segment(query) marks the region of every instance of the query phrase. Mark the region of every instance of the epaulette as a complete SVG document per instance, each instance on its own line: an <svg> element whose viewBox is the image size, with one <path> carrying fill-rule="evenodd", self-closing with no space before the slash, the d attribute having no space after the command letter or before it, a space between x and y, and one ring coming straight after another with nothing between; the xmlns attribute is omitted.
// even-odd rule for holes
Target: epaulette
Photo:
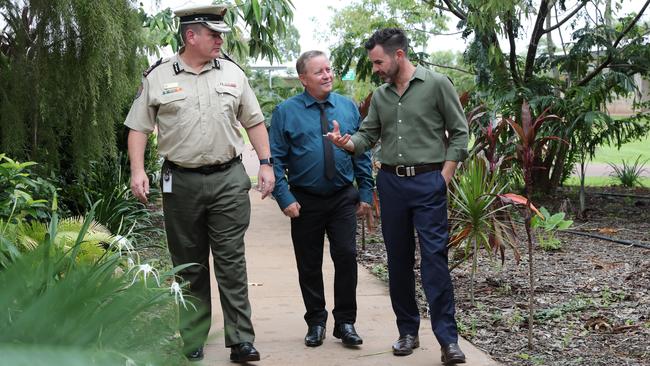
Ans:
<svg viewBox="0 0 650 366"><path fill-rule="evenodd" d="M231 62L237 66L239 68L245 73L245 70L222 50L221 49L220 55L221 53L221 58Z"/></svg>
<svg viewBox="0 0 650 366"><path fill-rule="evenodd" d="M150 73L157 67L161 64L163 63L164 58L161 58L158 60L147 69L143 72L143 77L148 77L146 76Z"/></svg>

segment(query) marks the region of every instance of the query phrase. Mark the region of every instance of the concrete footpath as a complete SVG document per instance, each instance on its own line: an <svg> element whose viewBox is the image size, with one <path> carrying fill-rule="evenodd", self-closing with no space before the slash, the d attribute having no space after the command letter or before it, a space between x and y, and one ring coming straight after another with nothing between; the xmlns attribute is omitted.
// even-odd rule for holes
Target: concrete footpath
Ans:
<svg viewBox="0 0 650 366"><path fill-rule="evenodd" d="M299 287L295 259L290 238L289 219L282 214L275 201L268 199L262 200L259 192L252 190L250 194L252 206L251 224L246 236L246 253L248 269L249 292L256 335L255 347L260 351L262 360L253 364L282 366L303 365L317 366L358 365L440 365L440 350L433 336L428 319L423 319L420 333L421 347L410 356L398 357L392 355L391 346L398 336L386 284L377 279L364 268L359 265L358 294L358 318L355 326L365 343L357 348L346 348L332 334L333 320L331 316L333 284L333 267L329 254L329 248L325 249L324 264L325 286L329 315L327 327L327 336L323 345L315 348L305 347L303 340L307 327L303 319L304 307ZM202 365L231 365L228 349L224 347L223 334L223 323L216 284L213 277L213 326ZM498 365L490 357L462 339L460 343L468 358L467 365Z"/></svg>

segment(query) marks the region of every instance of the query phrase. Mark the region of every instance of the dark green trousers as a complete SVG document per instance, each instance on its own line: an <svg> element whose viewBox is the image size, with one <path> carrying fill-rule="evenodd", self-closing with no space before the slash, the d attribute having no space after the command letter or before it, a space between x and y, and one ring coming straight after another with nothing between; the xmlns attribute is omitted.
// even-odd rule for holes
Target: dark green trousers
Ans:
<svg viewBox="0 0 650 366"><path fill-rule="evenodd" d="M244 243L244 235L250 220L250 203L248 193L251 187L250 180L241 163L237 163L225 171L206 174L170 169L172 177L172 193L163 193L163 205L168 246L174 266L190 263L198 263L179 272L184 282L189 282L188 290L196 310L188 304L188 309L180 308L180 330L185 346L186 352L204 344L207 338L211 321L211 302L209 264L209 253L212 252L215 272L224 319L224 335L226 347L243 342L254 342L254 337L248 293ZM163 172L169 168L165 164Z"/></svg>

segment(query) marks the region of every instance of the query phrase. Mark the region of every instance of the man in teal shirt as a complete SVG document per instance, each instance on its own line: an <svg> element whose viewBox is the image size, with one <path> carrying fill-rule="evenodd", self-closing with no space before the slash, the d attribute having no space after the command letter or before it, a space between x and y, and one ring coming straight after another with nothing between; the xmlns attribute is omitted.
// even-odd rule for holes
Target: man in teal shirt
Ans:
<svg viewBox="0 0 650 366"><path fill-rule="evenodd" d="M373 183L370 155L364 153L354 159L346 152L333 146L325 136L332 123L340 123L340 128L353 134L359 127L360 115L354 101L331 91L334 78L328 58L322 51L307 51L300 56L295 65L305 91L279 104L273 112L270 139L277 184L273 193L283 213L291 219L291 233L299 276L299 282L306 310L304 318L309 328L304 340L308 347L317 347L323 343L328 313L326 309L322 271L324 236L328 237L331 256L335 268L334 283L334 306L332 313L334 320L334 337L339 338L345 346L360 346L363 341L354 328L357 314L356 294L357 276L356 249L356 214L370 213ZM356 180L357 188L352 185Z"/></svg>
<svg viewBox="0 0 650 366"><path fill-rule="evenodd" d="M386 82L373 95L368 115L355 135L342 135L337 125L328 136L336 145L359 155L381 140L381 169L377 177L377 188L380 196L382 227L388 262L390 295L400 337L393 347L393 354L400 356L411 354L419 345L418 335L420 319L415 297L414 252L416 243L413 233L415 228L420 246L422 284L429 304L433 331L441 346L442 360L447 365L465 362L465 356L458 346L453 287L448 269L447 249L448 235L446 186L452 178L458 162L467 157L468 127L460 101L449 79L442 75L412 64L407 57L408 40L401 29L390 28L377 31L365 45L375 73Z"/></svg>

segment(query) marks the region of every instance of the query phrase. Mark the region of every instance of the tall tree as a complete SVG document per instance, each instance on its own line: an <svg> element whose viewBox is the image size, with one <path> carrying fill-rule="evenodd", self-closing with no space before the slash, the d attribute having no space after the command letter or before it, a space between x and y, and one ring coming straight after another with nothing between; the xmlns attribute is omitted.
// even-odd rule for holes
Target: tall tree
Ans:
<svg viewBox="0 0 650 366"><path fill-rule="evenodd" d="M446 18L440 15L438 11L423 6L419 0L360 0L336 11L328 28L332 32L327 38L336 42L332 51L333 67L341 76L351 67L355 67L357 76L362 80L371 78L371 66L367 60L366 50L362 45L377 29L387 27L398 27L404 29L411 40L410 48L411 58L423 61L428 58L427 48L430 37L445 29ZM380 82L376 78L374 82Z"/></svg>
<svg viewBox="0 0 650 366"><path fill-rule="evenodd" d="M291 0L235 0L226 2L229 6L229 10L226 14L225 22L231 26L232 32L226 35L225 48L229 54L239 61L245 63L248 58L256 59L261 58L267 59L271 62L287 60L299 53L298 39L299 35L297 30L292 24L294 7ZM159 41L159 46L164 47L169 45L176 52L181 44L181 39L177 31L179 22L173 16L171 9L167 8L154 15L148 16L144 24Z"/></svg>
<svg viewBox="0 0 650 366"><path fill-rule="evenodd" d="M122 124L148 61L146 56L157 53L163 46L179 47L177 25L169 9L152 16L137 8L137 2L133 0L0 0L0 150L17 159L37 161L48 171L66 174L68 182L81 177L91 161L113 156L117 151L116 128ZM284 38L293 16L291 0L235 0L226 20L235 27L234 35L227 38L228 45L234 54L257 58L280 59L279 46L286 46L284 51L296 48L296 43L277 41Z"/></svg>
<svg viewBox="0 0 650 366"><path fill-rule="evenodd" d="M80 171L87 167L90 160L95 160L115 151L115 124L120 121L137 85L139 73L143 65L140 49L141 41L141 21L131 1L123 0L86 1L82 0L0 0L0 10L2 31L0 35L0 149L19 159L27 159L42 162L44 166L56 169L62 166Z"/></svg>
<svg viewBox="0 0 650 366"><path fill-rule="evenodd" d="M473 66L477 76L479 90L483 91L488 103L494 106L504 115L518 116L523 99L529 99L536 115L549 106L551 112L563 118L563 122L547 124L541 134L559 136L572 144L550 141L537 152L533 180L535 189L550 190L559 185L561 181L571 170L576 159L586 150L586 157L593 156L596 147L603 143L621 144L644 134L648 128L648 113L641 112L629 118L614 120L606 114L606 103L617 97L635 95L636 87L634 74L650 75L647 60L650 55L647 24L639 23L640 18L647 10L650 1L645 1L634 8L627 2L610 0L579 1L545 0L531 2L516 0L504 1L498 0L428 0L428 6L456 17L464 34L471 42L466 54L466 61ZM552 36L559 38L563 52L558 53ZM526 47L517 50L518 42L529 36ZM614 19L614 9L619 9L618 18ZM565 32L571 32L569 40ZM531 25L530 32L524 32ZM600 122L597 129L594 122Z"/></svg>

